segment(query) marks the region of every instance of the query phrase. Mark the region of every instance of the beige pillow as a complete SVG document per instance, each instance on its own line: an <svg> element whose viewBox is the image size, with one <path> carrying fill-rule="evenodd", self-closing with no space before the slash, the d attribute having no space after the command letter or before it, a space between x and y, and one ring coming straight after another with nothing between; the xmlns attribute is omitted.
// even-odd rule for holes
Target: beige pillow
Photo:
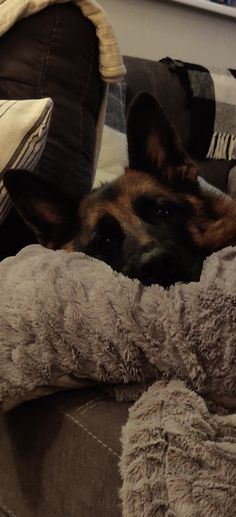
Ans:
<svg viewBox="0 0 236 517"><path fill-rule="evenodd" d="M43 151L46 141L53 105L53 101L48 98L33 100L0 100L0 191L0 224L2 223L10 208L11 204L9 197L3 183L3 178L4 172L8 169L20 169L24 168L30 170L34 169Z"/></svg>

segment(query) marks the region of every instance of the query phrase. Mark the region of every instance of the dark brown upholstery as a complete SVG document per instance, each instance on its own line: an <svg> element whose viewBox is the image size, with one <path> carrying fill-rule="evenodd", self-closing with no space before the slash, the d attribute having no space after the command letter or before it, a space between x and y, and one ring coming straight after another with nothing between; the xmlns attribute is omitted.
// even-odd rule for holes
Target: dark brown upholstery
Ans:
<svg viewBox="0 0 236 517"><path fill-rule="evenodd" d="M59 394L40 400L25 404L0 418L0 455L1 459L0 474L1 478L0 489L0 511L5 509L6 515L21 517L105 517L120 517L120 503L118 495L120 480L117 466L120 453L120 431L127 418L128 403L119 403L106 397L97 388L88 390Z"/></svg>
<svg viewBox="0 0 236 517"><path fill-rule="evenodd" d="M98 42L93 24L83 16L79 9L71 3L66 5L55 5L19 22L6 34L0 39L0 99L21 99L45 97L51 97L55 103L45 151L39 163L37 172L48 179L69 196L77 199L90 190L93 167L97 118L104 86L98 71ZM0 259L15 253L27 244L35 242L35 238L19 217L17 213L13 210L0 228L0 240L1 246Z"/></svg>

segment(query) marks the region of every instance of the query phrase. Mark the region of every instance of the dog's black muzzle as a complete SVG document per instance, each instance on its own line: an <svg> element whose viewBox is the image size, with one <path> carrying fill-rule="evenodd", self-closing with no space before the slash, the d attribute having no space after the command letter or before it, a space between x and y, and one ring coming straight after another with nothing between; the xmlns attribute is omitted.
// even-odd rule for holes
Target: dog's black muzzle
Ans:
<svg viewBox="0 0 236 517"><path fill-rule="evenodd" d="M174 284L179 281L185 282L198 281L200 277L202 268L203 258L192 252L186 249L182 250L169 243L163 243L155 247L150 250L141 252L134 262L134 259L126 270L125 274L132 278L137 278L146 286L154 284L158 284L166 288Z"/></svg>

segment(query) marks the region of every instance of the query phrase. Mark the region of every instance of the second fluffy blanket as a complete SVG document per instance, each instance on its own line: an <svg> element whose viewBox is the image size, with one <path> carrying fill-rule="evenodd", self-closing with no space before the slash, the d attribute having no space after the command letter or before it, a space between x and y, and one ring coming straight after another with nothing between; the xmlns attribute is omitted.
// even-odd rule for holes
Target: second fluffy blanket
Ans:
<svg viewBox="0 0 236 517"><path fill-rule="evenodd" d="M180 378L192 389L201 394L209 393L236 395L236 352L235 341L236 319L236 248L231 247L214 254L206 260L199 283L178 284L166 290L159 286L144 287L136 280L131 280L113 271L106 264L81 254L47 250L36 245L26 248L15 257L7 259L0 264L1 294L0 305L0 398L3 408L7 409L17 403L68 383L69 388L90 381L109 383L147 382L162 378Z"/></svg>
<svg viewBox="0 0 236 517"><path fill-rule="evenodd" d="M167 382L161 380L153 384L130 409L128 421L123 429L122 438L123 446L120 467L123 483L121 491L123 517L235 517L236 499L236 414L228 415L212 414L201 397L186 387L182 381L174 380Z"/></svg>

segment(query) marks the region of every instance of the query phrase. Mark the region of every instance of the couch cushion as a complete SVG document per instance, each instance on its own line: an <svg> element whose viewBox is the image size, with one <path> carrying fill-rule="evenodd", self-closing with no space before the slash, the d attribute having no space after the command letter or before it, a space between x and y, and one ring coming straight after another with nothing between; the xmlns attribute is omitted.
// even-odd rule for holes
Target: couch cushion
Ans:
<svg viewBox="0 0 236 517"><path fill-rule="evenodd" d="M118 465L121 448L120 441L121 427L127 421L129 404L125 402L118 402L104 395L98 387L84 390L58 394L36 401L27 403L6 414L0 414L0 445L1 471L4 475L0 487L0 509L5 510L16 517L79 517L102 517L106 516L117 517L121 515L119 496L120 480Z"/></svg>
<svg viewBox="0 0 236 517"><path fill-rule="evenodd" d="M55 103L45 151L36 172L47 177L53 184L75 199L91 189L96 133L96 123L103 93L103 83L99 75L98 62L98 42L93 24L83 16L79 8L70 3L63 5L53 5L30 17L22 20L10 29L0 40L0 98L11 99L22 99L46 97L51 97ZM8 248L5 236L11 229L12 223L16 224L18 217L15 213L12 221L6 221L6 226L2 230L4 234L0 236L0 243L4 242L5 255L14 254L20 249L19 244ZM23 230L25 225L20 222L18 226L21 233L23 245L28 244L31 238L27 228L26 233L28 239L25 243Z"/></svg>

